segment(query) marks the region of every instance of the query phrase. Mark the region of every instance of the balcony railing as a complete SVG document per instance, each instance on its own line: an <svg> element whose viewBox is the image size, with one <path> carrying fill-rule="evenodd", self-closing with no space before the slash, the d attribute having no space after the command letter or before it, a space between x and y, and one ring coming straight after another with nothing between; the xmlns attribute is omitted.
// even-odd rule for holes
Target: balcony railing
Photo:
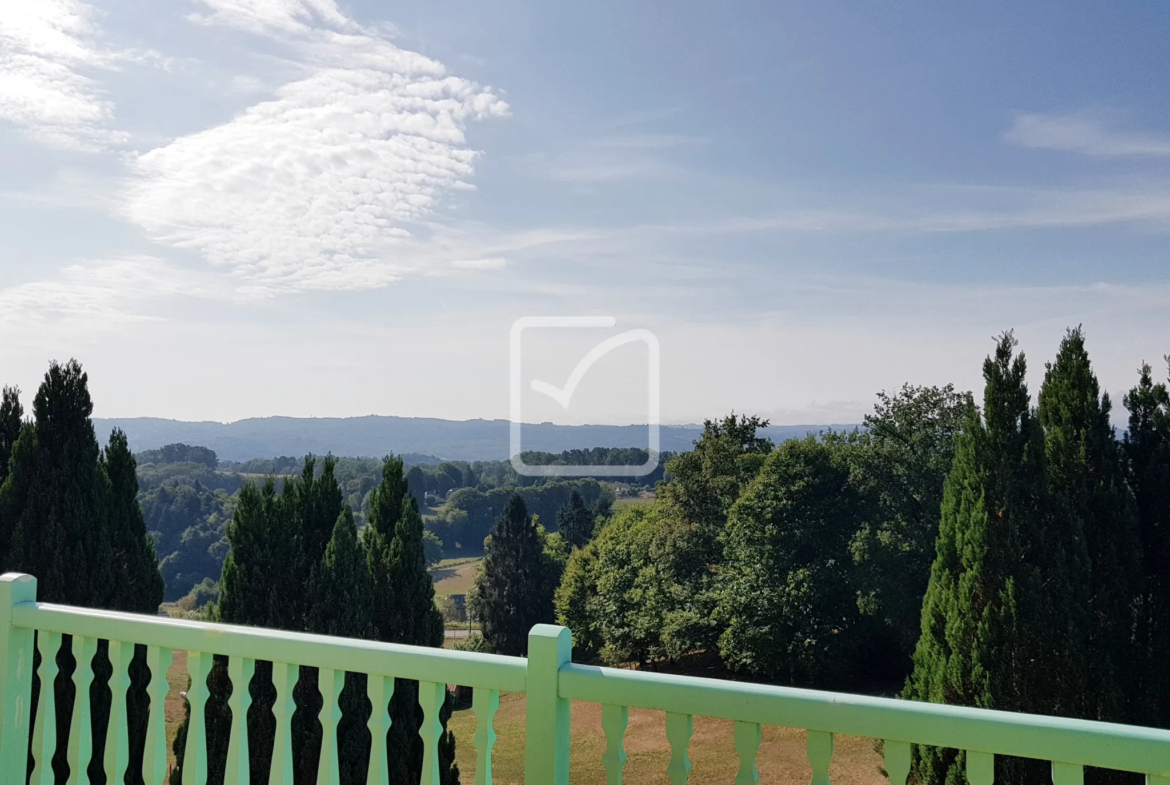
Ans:
<svg viewBox="0 0 1170 785"><path fill-rule="evenodd" d="M54 690L42 688L34 717L29 715L33 678L50 685L56 677L55 653L67 634L78 664L72 679L77 687L67 745L70 783L83 782L92 755L89 695L97 640L108 640L113 699L103 761L107 782L122 782L129 763L125 697L129 684L128 665L136 644L146 645L151 673L149 721L143 765L145 783L164 784L167 765L163 704L168 688L165 676L174 650L188 651L190 723L186 742L184 785L206 783L205 683L214 655L227 656L232 684L248 684L257 660L273 662L276 728L270 784L292 785L292 692L301 666L318 667L323 737L317 783L337 785L338 698L346 672L368 674L368 695L375 710L367 722L373 738L368 785L386 785L387 706L396 678L417 680L424 721L419 731L425 745L422 785L439 785L439 713L448 683L473 687L477 785L492 783L493 721L501 691L527 693L525 782L564 785L569 782L570 702L600 702L606 747L603 758L608 784L621 783L624 760L623 741L630 707L665 712L670 757L667 769L671 785L684 785L691 769L688 751L694 715L734 720L733 742L739 762L735 785L753 785L759 780L755 764L763 724L805 729L813 785L827 785L834 733L884 740L885 767L892 785L905 785L913 743L966 750L970 785L992 785L996 754L1051 761L1054 785L1081 785L1085 765L1143 773L1150 785L1170 785L1170 732L1140 727L578 665L572 662L569 630L542 624L530 631L528 659L389 644L68 607L35 602L36 582L31 576L8 573L0 579L0 785L24 785L30 739L35 783L53 781L49 762L56 748ZM249 690L233 689L229 702L232 716L226 783L248 783L249 755L246 727ZM32 674L34 644L42 654L38 673Z"/></svg>

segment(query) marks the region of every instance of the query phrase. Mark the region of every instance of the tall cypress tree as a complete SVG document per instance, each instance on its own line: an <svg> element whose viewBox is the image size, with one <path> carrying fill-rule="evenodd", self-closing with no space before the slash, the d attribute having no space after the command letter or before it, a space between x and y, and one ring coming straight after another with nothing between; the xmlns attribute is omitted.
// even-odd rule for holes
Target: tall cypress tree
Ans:
<svg viewBox="0 0 1170 785"><path fill-rule="evenodd" d="M375 639L402 644L441 647L444 636L442 618L434 603L433 581L427 572L422 538L423 526L416 499L409 495L401 457L389 457L383 462L382 483L371 492L368 524L362 536L371 583L372 628ZM424 718L418 703L418 686L416 682L398 679L389 706L391 724L387 739L388 762L391 782L414 782L421 776L423 756L422 740L417 732ZM445 730L439 747L441 778L445 784L458 782L458 769L454 760L454 735ZM439 714L444 730L451 711L451 700L448 696Z"/></svg>
<svg viewBox="0 0 1170 785"><path fill-rule="evenodd" d="M1038 572L1031 563L1042 518L1044 437L1031 409L1025 381L1026 365L1023 355L1012 357L1016 342L1010 331L1000 338L994 355L984 362L985 389L982 415L972 406L956 439L955 461L946 481L934 562L922 612L922 633L914 655L914 669L903 694L910 699L1007 710L1037 710L1028 662L1040 649L1029 640L1044 633L1038 622L1043 615ZM923 746L916 751L915 769L921 783L964 783L965 753ZM1023 774L1017 762L997 760L997 782L1017 782Z"/></svg>
<svg viewBox="0 0 1170 785"><path fill-rule="evenodd" d="M481 570L475 579L484 637L497 653L512 655L526 655L528 633L533 625L554 620L553 598L556 586L549 583L550 574L545 565L543 542L521 496L514 494L508 500L503 514L497 521L485 546L485 557Z"/></svg>
<svg viewBox="0 0 1170 785"><path fill-rule="evenodd" d="M9 462L14 448L23 426L23 408L20 402L18 388L5 386L0 393L0 570L6 569L10 551L12 523L10 519L12 514L5 509L2 489L9 472Z"/></svg>
<svg viewBox="0 0 1170 785"><path fill-rule="evenodd" d="M358 540L352 508L346 504L337 519L322 561L313 571L310 584L311 608L307 624L309 632L352 638L367 638L370 628L370 588L364 553ZM365 781L370 744L366 723L368 716L365 674L347 673L339 701L342 715L337 727L340 781L344 785L362 785Z"/></svg>
<svg viewBox="0 0 1170 785"><path fill-rule="evenodd" d="M6 454L4 481L0 486L0 516L8 542L2 555L3 567L33 574L38 580L38 596L43 601L135 612L156 612L165 589L137 501L133 462L123 435L115 433L103 457L90 419L92 408L87 376L74 359L65 364L52 363L34 399L33 422L20 426L21 411L15 390L6 388L0 403L0 447ZM92 665L91 710L94 718L92 780L102 783L101 762L111 698L107 685L111 670L106 642L100 642ZM145 687L150 675L145 663L145 647L137 647L129 668L131 682L127 706L132 770L140 771L148 707ZM67 640L56 657L61 672L54 687L57 710L58 739L67 739L74 694L71 677L76 665ZM67 770L63 743L52 761L60 782ZM39 700L39 684L34 687L34 703ZM33 668L40 662L36 653Z"/></svg>
<svg viewBox="0 0 1170 785"><path fill-rule="evenodd" d="M113 572L110 560L110 544L106 525L108 489L99 461L100 451L91 420L93 406L88 389L88 377L75 360L66 364L52 363L33 401L34 428L23 430L12 450L17 459L5 484L10 487L8 508L12 517L10 565L38 577L38 595L46 601L90 607L108 607L112 598Z"/></svg>
<svg viewBox="0 0 1170 785"><path fill-rule="evenodd" d="M1065 562L1047 565L1048 585L1054 589L1049 608L1058 613L1069 654L1062 672L1078 681L1061 683L1063 712L1104 721L1134 720L1127 702L1132 690L1126 681L1135 652L1132 647L1133 606L1141 564L1132 499L1125 480L1123 460L1110 419L1111 403L1108 393L1102 394L1090 363L1080 327L1069 331L1063 340L1055 362L1049 364L1039 396L1038 416L1044 429L1049 503L1047 533L1061 545L1045 551L1062 555ZM1062 637L1051 642L1058 647Z"/></svg>
<svg viewBox="0 0 1170 785"><path fill-rule="evenodd" d="M1170 391L1165 383L1154 383L1150 366L1143 363L1138 384L1125 395L1124 403L1129 412L1129 426L1124 441L1129 482L1134 494L1139 536L1143 557L1143 585L1138 600L1137 641L1141 651L1139 671L1144 684L1144 692L1139 702L1142 724L1170 727L1170 673L1164 665L1170 658Z"/></svg>
<svg viewBox="0 0 1170 785"><path fill-rule="evenodd" d="M15 443L20 434L23 422L23 408L19 399L20 390L16 387L4 386L0 392L0 486L2 486L8 474L8 463ZM5 546L7 542L0 540L0 549Z"/></svg>
<svg viewBox="0 0 1170 785"><path fill-rule="evenodd" d="M142 613L156 613L165 593L165 585L158 568L158 560L153 540L146 536L146 528L142 510L137 500L138 488L135 460L129 448L125 433L115 428L103 455L102 462L110 483L109 516L109 533L115 580L113 606Z"/></svg>

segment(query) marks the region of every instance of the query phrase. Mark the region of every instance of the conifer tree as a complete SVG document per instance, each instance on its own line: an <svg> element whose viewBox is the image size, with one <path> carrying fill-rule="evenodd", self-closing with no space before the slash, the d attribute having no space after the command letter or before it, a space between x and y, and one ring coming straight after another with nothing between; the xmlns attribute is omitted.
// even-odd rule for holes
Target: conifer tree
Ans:
<svg viewBox="0 0 1170 785"><path fill-rule="evenodd" d="M38 578L38 595L44 601L89 607L111 607L113 576L110 560L110 544L106 528L108 492L99 461L100 450L90 418L93 406L88 390L88 378L75 360L66 364L52 363L33 401L34 428L23 429L12 451L17 456L5 485L12 530L10 567L32 574Z"/></svg>
<svg viewBox="0 0 1170 785"><path fill-rule="evenodd" d="M242 488L228 534L231 549L224 563L216 617L225 622L306 632L316 612L313 605L313 575L320 570L331 538L320 536L326 519L333 516L327 528L332 533L342 512L342 495L334 475L335 459L326 457L320 475L316 475L316 459L307 455L299 478L288 478L278 492L275 477L269 477L260 489L251 483ZM310 781L315 776L321 731L316 717L321 705L316 668L303 667L293 696L298 708L293 717L294 761L298 781ZM271 663L258 662L251 686L254 702L249 714L249 737L252 779L262 781L268 774L276 721L270 710L276 696L271 680ZM227 675L226 660L217 659L210 675L205 720L213 785L218 782L227 753L231 715L226 703L232 687ZM182 739L176 739L175 750L180 772L183 761Z"/></svg>
<svg viewBox="0 0 1170 785"><path fill-rule="evenodd" d="M14 445L19 436L23 423L23 408L19 400L20 388L5 386L0 393L0 486L2 486L7 476L9 459ZM7 544L5 540L0 539L0 553Z"/></svg>
<svg viewBox="0 0 1170 785"><path fill-rule="evenodd" d="M434 603L433 581L426 570L422 522L415 499L409 495L401 457L388 457L383 464L382 483L371 492L368 524L362 535L370 577L373 634L376 640L414 645L441 647L444 636L442 618ZM423 753L422 741L418 733L423 717L418 702L418 686L416 682L398 679L389 706L391 724L387 739L390 781L413 782L421 776ZM454 760L454 735L445 730L439 748L441 778L444 783L458 783L458 769ZM440 713L444 730L452 708L449 695Z"/></svg>
<svg viewBox="0 0 1170 785"><path fill-rule="evenodd" d="M484 638L497 654L526 655L528 633L533 625L554 620L553 600L556 584L550 584L550 571L546 568L543 542L521 496L514 494L508 500L503 514L497 521L485 546L485 558L475 581Z"/></svg>
<svg viewBox="0 0 1170 785"><path fill-rule="evenodd" d="M1049 506L1046 533L1059 547L1047 546L1042 555L1061 554L1065 562L1044 564L1049 609L1060 625L1050 645L1068 647L1060 688L1064 712L1096 720L1125 721L1133 719L1127 703L1132 689L1126 683L1135 652L1132 648L1133 605L1141 563L1131 496L1125 480L1122 456L1110 421L1111 403L1108 393L1102 394L1090 363L1080 327L1069 331L1063 340L1055 362L1049 364L1039 396L1038 418L1044 429ZM1078 695L1080 706L1068 700Z"/></svg>
<svg viewBox="0 0 1170 785"><path fill-rule="evenodd" d="M115 433L105 457L100 451L91 419L92 407L87 375L73 359L66 364L52 363L34 399L32 423L17 427L22 413L14 390L6 389L0 404L0 445L9 450L5 479L0 487L0 518L9 542L1 556L4 568L30 573L38 578L38 598L43 601L134 612L157 612L164 587L137 501L133 462L122 434ZM131 679L128 706L130 764L141 766L148 706L144 687L149 677L144 647L137 647L129 669ZM92 776L99 776L111 695L104 687L111 673L107 644L100 641L93 664L94 686L91 708L94 719ZM57 739L67 738L75 690L69 678L76 666L68 641L64 643L57 657L60 673L54 688L57 710ZM52 764L59 774L65 769L65 746L60 743ZM39 683L34 687L33 702L39 701ZM39 651L34 657L34 669L39 663Z"/></svg>
<svg viewBox="0 0 1170 785"><path fill-rule="evenodd" d="M9 471L9 462L23 426L23 408L19 401L19 388L5 386L0 393L0 570L6 569L10 553L12 524L11 515L4 507L3 487Z"/></svg>
<svg viewBox="0 0 1170 785"><path fill-rule="evenodd" d="M982 415L972 406L956 439L956 458L945 484L935 562L922 608L921 636L914 655L914 669L903 694L909 699L1025 712L1036 709L1027 663L1039 647L1031 639L1044 637L1044 628L1036 623L1042 615L1037 571L1030 562L1042 513L1044 437L1032 411L1025 381L1026 366L1023 354L1012 358L1016 342L1010 331L1000 338L994 355L984 362L985 391ZM955 750L919 747L914 765L919 781L927 785L964 782L965 755ZM1023 775L1017 762L998 760L996 782L1016 782Z"/></svg>
<svg viewBox="0 0 1170 785"><path fill-rule="evenodd" d="M570 548L582 547L589 542L593 535L594 521L592 512L586 504L578 491L574 488L571 492L568 502L556 512L558 531Z"/></svg>
<svg viewBox="0 0 1170 785"><path fill-rule="evenodd" d="M1170 727L1170 674L1164 666L1170 658L1170 391L1165 383L1154 383L1150 366L1143 363L1138 384L1125 395L1124 403L1129 412L1128 430L1124 442L1129 482L1134 494L1139 537L1143 556L1143 583L1138 601L1137 642L1141 651L1138 671L1142 676L1145 689L1140 701L1141 724Z"/></svg>
<svg viewBox="0 0 1170 785"><path fill-rule="evenodd" d="M166 586L158 569L158 560L153 540L146 536L146 527L141 507L137 501L138 485L135 460L129 448L127 437L121 430L115 428L103 456L103 465L110 482L109 519L109 532L115 580L114 607L142 613L156 613L163 598Z"/></svg>
<svg viewBox="0 0 1170 785"><path fill-rule="evenodd" d="M347 503L337 519L323 558L314 570L310 585L311 607L307 626L309 632L352 638L367 638L370 629L369 576L363 551L358 540L352 509ZM342 714L337 730L340 781L344 785L361 785L365 780L370 744L366 723L368 717L365 674L346 673L344 687L339 697L339 704ZM314 741L321 736L317 731Z"/></svg>

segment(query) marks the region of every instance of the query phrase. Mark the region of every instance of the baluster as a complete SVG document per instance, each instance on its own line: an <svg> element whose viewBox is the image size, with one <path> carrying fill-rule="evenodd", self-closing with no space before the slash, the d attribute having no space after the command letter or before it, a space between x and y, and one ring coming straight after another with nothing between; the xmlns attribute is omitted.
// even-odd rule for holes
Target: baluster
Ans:
<svg viewBox="0 0 1170 785"><path fill-rule="evenodd" d="M147 650L147 663L151 674L147 689L150 704L148 725L143 762L143 779L146 785L165 785L168 767L164 700L169 690L167 674L173 659L173 649L150 646Z"/></svg>
<svg viewBox="0 0 1170 785"><path fill-rule="evenodd" d="M886 740L884 744L884 759L890 785L905 785L911 766L911 745L907 742Z"/></svg>
<svg viewBox="0 0 1170 785"><path fill-rule="evenodd" d="M442 733L442 726L439 719L439 712L446 698L446 685L442 683L419 682L419 702L423 709L424 717L419 733L424 742L424 752L422 776L420 781L421 785L440 785L440 777L438 751L438 743Z"/></svg>
<svg viewBox="0 0 1170 785"><path fill-rule="evenodd" d="M473 740L476 750L477 760L475 785L492 785L492 751L497 738L493 723L495 715L499 707L499 691L482 688L473 688L473 712L476 718L476 730Z"/></svg>
<svg viewBox="0 0 1170 785"><path fill-rule="evenodd" d="M128 765L128 730L126 695L130 685L129 666L135 652L135 645L109 640L108 654L112 669L109 685L111 692L111 707L105 745L104 768L107 783L123 783Z"/></svg>
<svg viewBox="0 0 1170 785"><path fill-rule="evenodd" d="M830 785L829 774L829 767L833 752L833 734L821 731L807 730L806 749L808 758L812 768L812 774L811 785Z"/></svg>
<svg viewBox="0 0 1170 785"><path fill-rule="evenodd" d="M625 731L628 725L628 707L623 706L604 704L602 708L602 725L606 740L606 748L603 759L607 775L607 785L621 785L623 768L627 757L623 744Z"/></svg>
<svg viewBox="0 0 1170 785"><path fill-rule="evenodd" d="M740 765L735 781L735 785L756 785L759 781L759 774L756 764L756 756L761 740L761 726L755 723L735 721L733 735L735 748L739 757Z"/></svg>
<svg viewBox="0 0 1170 785"><path fill-rule="evenodd" d="M1054 785L1083 785L1084 781L1083 767L1079 765L1054 761L1052 764L1052 778Z"/></svg>
<svg viewBox="0 0 1170 785"><path fill-rule="evenodd" d="M74 636L72 640L72 649L76 662L73 678L76 690L68 745L69 785L88 783L87 769L92 757L92 720L90 706L90 689L93 679L92 661L96 653L96 639L79 636Z"/></svg>
<svg viewBox="0 0 1170 785"><path fill-rule="evenodd" d="M40 631L37 635L37 643L41 658L38 674L40 689L36 717L33 732L32 751L34 766L30 781L31 785L53 785L56 779L50 762L57 746L55 700L55 681L59 670L56 660L62 641L62 634Z"/></svg>
<svg viewBox="0 0 1170 785"><path fill-rule="evenodd" d="M967 751L966 773L969 785L991 785L994 781L994 755L991 753L975 751Z"/></svg>
<svg viewBox="0 0 1170 785"><path fill-rule="evenodd" d="M317 779L317 785L339 785L339 775L337 727L341 714L339 703L339 697L344 685L345 671L322 668L319 671L319 687L323 700L319 716L322 727L322 742L320 752Z"/></svg>
<svg viewBox="0 0 1170 785"><path fill-rule="evenodd" d="M182 785L206 785L208 774L208 757L206 747L205 708L209 691L206 683L213 663L213 656L209 653L187 651L187 669L191 681L187 694L190 711L184 758Z"/></svg>
<svg viewBox="0 0 1170 785"><path fill-rule="evenodd" d="M387 734L391 724L391 720L388 709L388 704L394 692L395 681L393 677L369 675L367 682L367 693L372 705L372 711L367 724L371 734L371 749L367 777L367 785L388 785L388 770L386 758Z"/></svg>
<svg viewBox="0 0 1170 785"><path fill-rule="evenodd" d="M293 785L294 779L291 733L291 718L295 708L293 692L299 677L299 666L293 664L273 662L273 682L277 693L277 697L272 710L276 718L276 727L272 760L268 785Z"/></svg>
<svg viewBox="0 0 1170 785"><path fill-rule="evenodd" d="M693 732L693 716L688 714L666 713L666 735L671 748L671 755L667 769L671 785L686 785L692 766L688 753L689 741Z"/></svg>
<svg viewBox="0 0 1170 785"><path fill-rule="evenodd" d="M232 691L229 701L232 719L225 776L225 783L248 783L250 778L250 754L248 738L247 713L252 701L250 686L254 673L255 660L250 658L234 657L229 660L228 669L229 677L232 684Z"/></svg>

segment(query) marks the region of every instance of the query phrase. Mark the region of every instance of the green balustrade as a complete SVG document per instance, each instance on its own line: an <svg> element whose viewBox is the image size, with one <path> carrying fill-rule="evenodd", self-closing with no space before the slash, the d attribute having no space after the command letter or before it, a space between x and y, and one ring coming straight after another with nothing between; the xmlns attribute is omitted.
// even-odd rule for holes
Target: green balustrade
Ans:
<svg viewBox="0 0 1170 785"><path fill-rule="evenodd" d="M685 785L692 771L688 750L695 715L733 720L731 744L739 759L735 783L758 783L757 757L764 725L806 729L812 785L828 785L835 733L883 739L885 767L892 785L906 785L914 743L965 750L970 785L993 785L996 754L1051 760L1053 785L1083 785L1085 765L1146 774L1148 785L1170 785L1170 732L1147 728L807 690L585 666L572 663L569 630L538 624L530 634L528 659L371 642L36 603L36 581L31 576L9 573L0 577L0 785L24 785L31 756L33 784L53 782L50 761L59 744L64 744L72 783L85 783L93 752L89 692L98 640L108 641L114 696L102 765L109 781L122 781L129 763L125 705L129 664L137 644L147 646L150 713L141 773L149 785L166 782L165 719L166 673L176 649L188 652L190 720L183 785L206 783L205 682L215 656L227 657L233 689L229 704L232 715L226 781L232 785L248 783L249 759L246 718L250 701L248 688L257 660L272 662L277 728L270 785L292 782L291 717L296 708L293 693L302 665L317 668L323 733L317 784L336 785L338 778L336 731L340 717L339 699L347 672L367 674L367 693L374 708L367 723L373 738L367 785L387 785L385 737L391 723L387 708L397 678L417 680L424 721L419 731L425 750L422 784L438 785L439 713L448 683L472 687L475 719L476 785L491 785L495 732L492 726L501 691L527 693L525 782L562 785L569 783L570 702L600 702L606 747L602 762L607 783L621 783L626 756L623 743L631 708L665 712L670 756L666 769L671 785ZM54 689L42 689L35 712L30 704L33 679L49 685L57 678L55 655L67 635L78 664L72 678L77 687L68 739L57 739ZM34 646L39 647L42 664L33 672Z"/></svg>

